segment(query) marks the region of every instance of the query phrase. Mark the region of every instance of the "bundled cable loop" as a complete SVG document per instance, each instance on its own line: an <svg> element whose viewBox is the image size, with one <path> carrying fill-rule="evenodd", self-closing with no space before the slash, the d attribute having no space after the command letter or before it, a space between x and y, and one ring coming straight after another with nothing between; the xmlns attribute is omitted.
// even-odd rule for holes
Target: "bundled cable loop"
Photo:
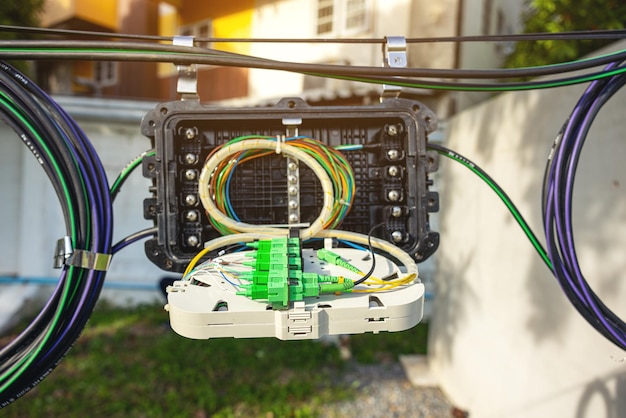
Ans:
<svg viewBox="0 0 626 418"><path fill-rule="evenodd" d="M109 259L111 254L113 217L107 178L97 153L87 138L70 116L28 78L6 63L0 62L0 118L13 129L33 154L47 175L57 195L62 211L68 236L74 250L79 252L82 258ZM63 358L84 327L100 294L106 272L102 263L92 265L74 265L67 263L62 266L58 283L49 299L37 316L22 332L0 351L0 407L5 406L26 393L46 376Z"/></svg>

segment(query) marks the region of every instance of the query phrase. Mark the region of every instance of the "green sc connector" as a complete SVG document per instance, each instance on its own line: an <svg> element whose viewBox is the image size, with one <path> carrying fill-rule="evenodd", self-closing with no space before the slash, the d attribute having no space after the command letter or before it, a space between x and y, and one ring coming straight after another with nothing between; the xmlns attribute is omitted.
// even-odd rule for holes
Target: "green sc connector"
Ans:
<svg viewBox="0 0 626 418"><path fill-rule="evenodd" d="M350 271L357 273L362 273L359 269L342 259L342 257L335 253L325 248L320 248L322 249L317 250L317 255L318 259L340 267L342 267Z"/></svg>
<svg viewBox="0 0 626 418"><path fill-rule="evenodd" d="M271 303L273 308L284 309L288 307L289 303L289 288L286 275L279 272L270 272L267 287L268 288L267 295L267 299L269 303Z"/></svg>
<svg viewBox="0 0 626 418"><path fill-rule="evenodd" d="M258 284L266 285L268 280L268 271L249 271L240 273L238 277L243 280L247 280L252 282Z"/></svg>
<svg viewBox="0 0 626 418"><path fill-rule="evenodd" d="M249 280L253 283L242 285L237 294L246 296L254 300L262 299L268 301L274 309L287 309L291 301L299 301L309 297L317 297L321 294L338 293L348 292L354 285L353 281L335 276L328 276L311 273L303 272L300 244L299 238L278 238L269 240L261 240L247 245L258 250L249 255L250 259L242 264L252 267L253 271L241 273L239 277L244 280ZM353 271L358 271L339 256L327 250L319 250L318 258Z"/></svg>
<svg viewBox="0 0 626 418"><path fill-rule="evenodd" d="M354 286L354 281L347 279L342 283L331 283L327 284L327 283L320 284L320 294L333 293L338 293L349 292Z"/></svg>
<svg viewBox="0 0 626 418"><path fill-rule="evenodd" d="M236 292L237 295L242 295L250 298L254 300L261 299L268 299L268 288L267 284L259 284L253 283L240 286L244 290L241 290Z"/></svg>

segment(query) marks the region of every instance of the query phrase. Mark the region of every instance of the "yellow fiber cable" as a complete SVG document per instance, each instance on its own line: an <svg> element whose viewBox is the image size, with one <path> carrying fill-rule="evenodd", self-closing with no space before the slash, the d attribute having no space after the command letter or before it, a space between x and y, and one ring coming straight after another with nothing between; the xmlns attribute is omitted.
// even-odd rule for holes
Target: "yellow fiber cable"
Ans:
<svg viewBox="0 0 626 418"><path fill-rule="evenodd" d="M261 139L249 139L226 145L213 154L206 162L200 174L199 181L199 191L200 199L208 215L213 221L222 225L226 228L236 232L277 235L284 235L286 230L279 228L267 227L235 221L227 216L218 209L211 195L212 191L210 187L211 178L219 164L237 152L253 149L259 149L276 150L277 146L276 141ZM302 150L285 142L281 147L280 152L304 163L313 171L320 181L323 193L323 201L322 208L318 217L309 228L303 229L300 233L300 239L308 240L317 234L332 217L332 210L334 203L334 196L332 183L326 171L315 159Z"/></svg>

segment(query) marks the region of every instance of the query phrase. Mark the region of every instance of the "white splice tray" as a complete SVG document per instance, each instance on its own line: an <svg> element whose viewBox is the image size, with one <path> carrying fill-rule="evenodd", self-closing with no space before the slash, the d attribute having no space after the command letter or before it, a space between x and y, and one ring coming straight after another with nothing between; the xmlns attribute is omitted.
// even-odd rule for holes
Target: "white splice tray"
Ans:
<svg viewBox="0 0 626 418"><path fill-rule="evenodd" d="M274 311L266 301L252 300L245 296L236 295L237 288L220 274L215 272L199 270L191 275L209 286L192 285L189 281L178 281L168 288L168 303L164 308L169 312L171 328L182 336L194 339L204 339L228 337L244 338L274 337L284 340L316 339L326 335L372 333L384 331L402 331L413 327L421 321L423 315L424 287L419 281L390 290L378 292L332 294L293 302L289 309ZM314 250L302 249L303 271L327 275L343 276L357 280L358 276L341 267L334 266L318 259ZM372 258L362 259L366 252L354 249L336 248L332 250L363 271L370 271ZM376 267L372 276L380 278L396 273L400 276L404 274L392 261L380 255L376 255ZM243 259L246 252L237 252L218 257L226 263ZM356 289L367 288L361 284Z"/></svg>

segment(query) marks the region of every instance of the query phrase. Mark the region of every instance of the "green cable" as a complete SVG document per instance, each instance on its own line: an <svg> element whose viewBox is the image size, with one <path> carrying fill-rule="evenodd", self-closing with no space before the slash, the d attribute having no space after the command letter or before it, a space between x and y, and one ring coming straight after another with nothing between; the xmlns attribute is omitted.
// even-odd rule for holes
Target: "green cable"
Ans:
<svg viewBox="0 0 626 418"><path fill-rule="evenodd" d="M130 162L122 171L114 182L110 189L110 193L112 196L118 193L121 186L134 169L143 161L143 158L156 155L156 151L149 151L144 153L143 153Z"/></svg>
<svg viewBox="0 0 626 418"><path fill-rule="evenodd" d="M505 91L520 91L560 87L569 86L611 77L615 75L626 73L626 66L613 70L591 75L576 77L567 80L538 82L534 84L510 85L504 84L501 86L474 86L452 85L436 85L425 83L413 83L405 81L389 79L383 81L365 77L361 77L334 75L309 72L302 72L302 74L320 77L330 78L374 84L383 84L414 88L419 88L435 90L458 91L504 92Z"/></svg>
<svg viewBox="0 0 626 418"><path fill-rule="evenodd" d="M517 91L559 87L583 83L609 77L626 72L626 68L622 68L591 75L585 75L565 80L538 82L530 84L491 86L436 85L427 83L414 83L403 80L395 80L391 79L379 80L363 76L350 76L326 74L313 71L286 69L288 71L320 77L340 79L377 84L386 84L404 87L423 88L437 90L466 91L490 91L494 92L509 91ZM213 56L223 58L222 54L217 53L201 52L178 52L151 50L140 50L117 48L113 49L101 48L75 48L0 48L0 53L41 53L50 54L56 52L66 54L91 54L111 56L115 59L115 54L144 55L157 55L170 56L174 55L199 57L200 58ZM234 60L238 59L242 61L255 59L255 57L237 56L228 57ZM254 67L254 63L244 62L239 65L250 67ZM276 70L284 70L279 67L280 62L276 62ZM559 66L564 64L553 64L545 67ZM619 50L616 54L623 52ZM613 54L606 54L607 57Z"/></svg>
<svg viewBox="0 0 626 418"><path fill-rule="evenodd" d="M58 164L48 146L39 133L17 108L15 107L12 99L3 92L0 92L0 104L15 117L21 121L23 125L40 144L49 158L54 169L61 183L62 189L67 200L68 214L70 221L71 234L73 242L76 242L77 237L75 227L75 216L73 206L71 203L69 190ZM23 357L11 367L2 373L0 380L5 382L0 388L0 392L6 390L11 384L17 380L32 363L48 341L60 319L63 308L67 302L70 287L69 283L64 287L59 306L56 311L52 321L46 332L41 340L36 346L34 350L29 351L28 355ZM67 280L71 280L73 267L71 266L67 276Z"/></svg>
<svg viewBox="0 0 626 418"><path fill-rule="evenodd" d="M429 144L428 148L432 149L445 156L463 165L484 181L494 191L507 207L517 222L523 230L533 246L551 272L553 269L552 263L546 251L533 232L519 211L501 187L494 181L479 167L471 161L455 152L439 145Z"/></svg>
<svg viewBox="0 0 626 418"><path fill-rule="evenodd" d="M69 285L64 286L59 305L51 322L51 325L47 327L46 332L41 340L34 350L30 350L27 355L6 371L1 375L0 379L5 380L7 375L11 375L9 379L0 387L0 393L7 389L12 384L26 371L39 354L50 338L61 317L63 309L68 299ZM73 266L71 266L67 276L68 280L70 280L72 272Z"/></svg>
<svg viewBox="0 0 626 418"><path fill-rule="evenodd" d="M70 196L69 189L65 180L61 174L62 173L57 162L46 143L40 135L30 123L17 109L13 107L13 103L11 99L4 94L4 92L0 92L0 103L24 124L29 130L33 136L42 146L49 158L61 182L62 188L65 194L67 201L68 212L72 233L72 241L76 242L77 238L75 230L73 227L75 224L75 216L73 206L69 196Z"/></svg>
<svg viewBox="0 0 626 418"><path fill-rule="evenodd" d="M328 160L329 164L319 155L312 150L305 148L304 151L308 153L316 159L324 168L329 174L335 174L330 177L334 187L335 196L335 200L339 202L343 201L342 197L343 189L342 185L336 181L335 176L338 178L344 178L347 184L350 185L350 190L354 190L354 176L350 165L339 152L332 152L334 148L329 148L309 138L306 138L301 140L305 143L312 143L313 145L322 149ZM349 209L349 205L340 204L333 214L335 220L331 226L337 226L345 216Z"/></svg>

